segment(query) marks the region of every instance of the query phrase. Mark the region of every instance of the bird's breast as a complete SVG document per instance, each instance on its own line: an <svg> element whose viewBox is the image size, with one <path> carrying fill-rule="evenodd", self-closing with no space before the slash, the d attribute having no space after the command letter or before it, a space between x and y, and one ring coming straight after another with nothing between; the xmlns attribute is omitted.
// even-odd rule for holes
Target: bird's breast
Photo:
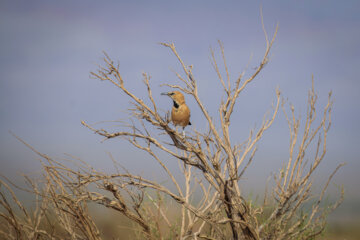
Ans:
<svg viewBox="0 0 360 240"><path fill-rule="evenodd" d="M190 111L186 104L181 104L183 105L179 105L178 108L172 107L171 119L174 124L175 125L179 125L184 127L188 125L190 120Z"/></svg>

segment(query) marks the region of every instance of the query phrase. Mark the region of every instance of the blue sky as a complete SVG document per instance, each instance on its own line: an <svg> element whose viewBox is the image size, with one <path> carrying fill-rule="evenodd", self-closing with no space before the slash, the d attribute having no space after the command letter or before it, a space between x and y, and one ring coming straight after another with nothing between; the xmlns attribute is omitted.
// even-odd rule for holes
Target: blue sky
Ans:
<svg viewBox="0 0 360 240"><path fill-rule="evenodd" d="M311 85L311 75L315 77L315 88L319 96L319 110L326 103L328 91L332 90L334 98L333 122L328 141L328 150L323 169L317 173L320 177L330 173L338 163L346 161L348 165L334 178L337 184L344 184L348 197L359 199L359 130L360 114L359 110L360 24L360 3L356 1L176 1L43 1L0 1L0 156L1 172L11 176L16 173L38 171L39 165L35 156L8 133L10 129L42 152L62 158L64 152L80 157L96 167L111 170L111 162L106 153L111 152L116 159L131 170L155 177L154 162L141 153L135 151L123 141L116 140L100 143L101 138L88 131L80 123L82 119L92 124L103 120L115 120L127 118L124 112L128 107L128 99L108 83L102 82L89 78L89 71L95 71L104 50L115 60L119 60L121 70L128 88L143 94L145 90L142 85L142 71L151 75L155 94L168 90L160 83L175 83L176 79L170 69L181 69L167 48L160 46L158 42L174 42L187 65L194 64L194 75L200 85L200 95L209 108L210 113L215 115L220 97L218 81L209 60L211 46L219 57L217 40L223 41L232 79L236 79L252 57L247 74L259 63L265 48L265 38L261 27L260 8L262 4L265 26L270 36L278 23L280 28L272 50L270 62L255 82L251 84L240 98L233 120L237 125L233 130L233 142L241 142L247 137L249 129L260 124L263 115L271 106L277 86L304 118L307 93ZM263 184L264 179L279 168L286 161L289 135L284 120L284 116L280 113L270 131L266 134L247 177L255 189ZM193 107L192 118L193 126L201 130L204 120L196 111L194 102L188 98L189 105ZM159 95L154 95L162 109L168 109L171 105Z"/></svg>

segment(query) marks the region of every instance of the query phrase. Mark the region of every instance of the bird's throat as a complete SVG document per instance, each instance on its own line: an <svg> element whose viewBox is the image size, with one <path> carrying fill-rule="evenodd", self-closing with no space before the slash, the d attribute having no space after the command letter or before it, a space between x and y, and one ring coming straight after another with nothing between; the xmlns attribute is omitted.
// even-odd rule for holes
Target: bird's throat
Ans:
<svg viewBox="0 0 360 240"><path fill-rule="evenodd" d="M179 104L175 101L173 101L173 105L176 109L179 108Z"/></svg>

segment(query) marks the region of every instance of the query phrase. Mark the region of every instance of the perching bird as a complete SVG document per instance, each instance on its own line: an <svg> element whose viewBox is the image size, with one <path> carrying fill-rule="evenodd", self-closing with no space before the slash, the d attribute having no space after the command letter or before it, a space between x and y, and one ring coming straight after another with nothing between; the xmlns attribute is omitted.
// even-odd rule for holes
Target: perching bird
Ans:
<svg viewBox="0 0 360 240"><path fill-rule="evenodd" d="M185 135L184 130L184 129L187 125L191 125L190 118L190 110L186 104L185 101L183 94L178 91L172 91L174 92L163 93L160 95L166 95L170 97L173 101L173 105L171 113L171 120L175 126L179 126L178 125L182 126L183 130L183 135Z"/></svg>

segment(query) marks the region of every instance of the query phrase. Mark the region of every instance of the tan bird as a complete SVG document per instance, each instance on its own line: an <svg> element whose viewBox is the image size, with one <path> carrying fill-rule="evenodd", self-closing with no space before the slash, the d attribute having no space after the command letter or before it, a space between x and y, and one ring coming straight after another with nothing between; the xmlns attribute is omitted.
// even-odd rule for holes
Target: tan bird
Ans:
<svg viewBox="0 0 360 240"><path fill-rule="evenodd" d="M172 91L174 92L163 93L160 95L166 95L170 97L173 101L173 105L171 113L171 120L175 126L179 126L178 125L182 126L184 136L184 129L187 125L191 125L190 118L190 110L186 104L185 99L182 93L178 91Z"/></svg>

